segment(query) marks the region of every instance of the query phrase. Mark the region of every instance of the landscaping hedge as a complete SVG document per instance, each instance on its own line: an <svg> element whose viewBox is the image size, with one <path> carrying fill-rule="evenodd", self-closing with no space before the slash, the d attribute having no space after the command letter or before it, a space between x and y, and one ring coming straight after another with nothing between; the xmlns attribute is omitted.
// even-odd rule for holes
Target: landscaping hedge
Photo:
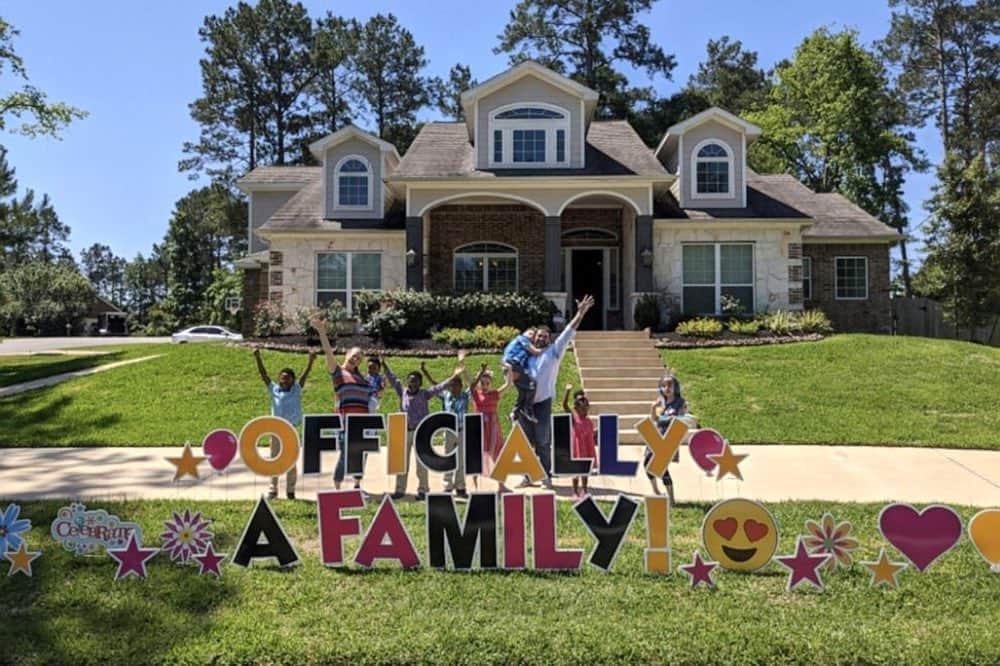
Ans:
<svg viewBox="0 0 1000 666"><path fill-rule="evenodd" d="M493 324L521 329L540 324L550 324L556 309L544 295L537 293L471 293L458 296L433 294L419 291L394 291L390 292L364 292L356 294L354 304L357 315L364 324L374 318L380 322L375 332L381 338L426 338L434 331L446 328L472 329L477 326Z"/></svg>

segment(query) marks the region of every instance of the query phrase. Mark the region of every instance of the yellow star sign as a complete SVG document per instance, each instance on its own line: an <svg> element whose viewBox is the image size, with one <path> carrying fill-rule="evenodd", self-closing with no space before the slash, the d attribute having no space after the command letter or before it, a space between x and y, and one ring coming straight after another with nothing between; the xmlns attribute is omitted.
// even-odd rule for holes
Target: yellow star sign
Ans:
<svg viewBox="0 0 1000 666"><path fill-rule="evenodd" d="M895 588L899 586L898 577L899 573L908 566L906 563L900 562L895 563L890 561L883 547L879 554L878 560L874 562L861 562L872 574L871 586L876 586L882 584Z"/></svg>
<svg viewBox="0 0 1000 666"><path fill-rule="evenodd" d="M176 481L186 476L190 476L196 479L200 478L196 467L207 458L194 455L191 447L190 442L186 442L182 453L180 457L167 457L166 459L177 468L172 480Z"/></svg>
<svg viewBox="0 0 1000 666"><path fill-rule="evenodd" d="M29 577L32 577L32 561L40 556L40 552L27 551L25 543L22 542L18 550L5 553L4 557L12 563L7 576L11 576L16 573L20 572Z"/></svg>
<svg viewBox="0 0 1000 666"><path fill-rule="evenodd" d="M738 455L734 453L728 442L726 442L722 453L708 456L711 460L716 462L718 467L717 480L720 480L728 474L733 476L740 480L744 479L739 469L739 465L749 454L744 454Z"/></svg>

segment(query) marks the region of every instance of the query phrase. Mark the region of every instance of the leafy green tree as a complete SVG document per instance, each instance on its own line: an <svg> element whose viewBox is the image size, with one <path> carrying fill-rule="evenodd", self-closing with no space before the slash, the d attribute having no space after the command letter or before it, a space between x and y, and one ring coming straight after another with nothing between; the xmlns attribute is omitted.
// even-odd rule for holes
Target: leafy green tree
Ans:
<svg viewBox="0 0 1000 666"><path fill-rule="evenodd" d="M767 72L757 66L758 52L745 50L740 40L731 41L730 36L724 36L717 40L709 40L706 47L706 60L700 63L697 72L688 80L688 90L704 97L709 106L718 106L738 115L761 106L765 103L770 86Z"/></svg>
<svg viewBox="0 0 1000 666"><path fill-rule="evenodd" d="M88 280L76 271L58 263L35 260L24 263L0 274L0 318L11 335L26 332L38 334L65 334L67 323L73 328L78 328L81 318L88 312L96 293Z"/></svg>
<svg viewBox="0 0 1000 666"><path fill-rule="evenodd" d="M816 192L839 192L870 213L904 233L907 225L906 207L902 197L902 184L907 171L926 169L926 163L907 126L907 114L898 96L891 88L884 68L874 55L859 44L856 31L848 30L833 34L824 28L807 37L796 50L793 59L777 66L766 106L744 116L763 128L763 134L749 152L751 166L762 172L791 173Z"/></svg>
<svg viewBox="0 0 1000 666"><path fill-rule="evenodd" d="M125 298L121 306L126 308L130 318L130 328L137 329L147 325L149 311L164 299L167 293L167 276L168 266L160 245L154 244L149 257L145 257L141 252L133 260L127 263L124 276L125 288Z"/></svg>
<svg viewBox="0 0 1000 666"><path fill-rule="evenodd" d="M602 96L600 114L605 117L624 117L634 104L653 100L652 90L648 88L630 87L627 77L620 67L645 71L650 78L659 77L669 80L676 65L674 57L652 42L649 27L641 23L639 16L651 9L656 0L520 0L512 11L494 53L509 53L512 65L530 58L599 92Z"/></svg>
<svg viewBox="0 0 1000 666"><path fill-rule="evenodd" d="M317 20L314 30L315 39L314 46L315 66L319 69L312 92L318 106L313 113L316 117L316 129L322 132L333 132L351 122L352 112L357 102L352 80L354 75L351 65L351 60L358 48L360 25L355 19L346 19L328 12L325 16Z"/></svg>
<svg viewBox="0 0 1000 666"><path fill-rule="evenodd" d="M125 275L128 262L115 254L108 245L96 243L82 251L80 257L81 272L92 283L99 294L117 305L122 306L125 293Z"/></svg>
<svg viewBox="0 0 1000 666"><path fill-rule="evenodd" d="M87 112L60 102L50 102L45 93L28 83L29 79L23 59L16 52L13 44L14 38L20 34L11 24L0 18L0 78L6 73L23 82L19 87L0 95L0 130L6 129L11 118L19 120L30 117L14 129L18 133L31 137L46 135L58 138L59 133L74 120L86 117Z"/></svg>
<svg viewBox="0 0 1000 666"><path fill-rule="evenodd" d="M411 32L399 24L397 18L391 14L376 14L361 27L357 49L351 61L354 71L354 87L367 113L371 115L379 137L396 145L402 153L415 135L416 112L428 104L431 81L420 74L427 64L423 46L417 45Z"/></svg>
<svg viewBox="0 0 1000 666"><path fill-rule="evenodd" d="M450 70L447 82L440 78L434 78L432 82L432 99L437 108L444 117L459 121L464 121L464 111L462 107L460 97L464 91L476 86L478 82L472 78L470 67L457 62Z"/></svg>
<svg viewBox="0 0 1000 666"><path fill-rule="evenodd" d="M300 3L287 0L260 0L255 6L242 1L219 16L207 16L198 34L207 47L201 61L202 95L190 105L191 116L201 127L199 141L185 143L183 151L190 156L179 162L181 171L202 172L228 183L259 164L280 165L308 162L311 158L305 146L316 133L321 118L312 108L308 95L315 90L321 64L329 64L328 33L322 34L323 57L319 57L312 22L305 7Z"/></svg>
<svg viewBox="0 0 1000 666"><path fill-rule="evenodd" d="M996 169L990 170L981 154L967 164L958 154L951 154L939 170L939 183L928 206L931 216L927 226L927 241L928 249L926 286L936 291L948 314L958 326L971 328L983 324L990 315L1000 314L1000 176Z"/></svg>
<svg viewBox="0 0 1000 666"><path fill-rule="evenodd" d="M240 311L233 315L227 307L230 298L241 298L243 286L243 272L239 269L216 268L213 272L211 282L205 292L202 308L202 320L212 324L227 326L235 330L240 330Z"/></svg>

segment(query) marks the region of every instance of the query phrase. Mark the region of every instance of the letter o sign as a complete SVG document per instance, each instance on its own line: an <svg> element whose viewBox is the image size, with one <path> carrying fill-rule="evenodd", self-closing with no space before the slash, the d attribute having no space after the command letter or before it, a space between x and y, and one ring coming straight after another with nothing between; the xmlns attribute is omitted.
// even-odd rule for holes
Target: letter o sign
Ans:
<svg viewBox="0 0 1000 666"><path fill-rule="evenodd" d="M300 444L297 430L286 420L272 416L263 416L252 420L245 425L239 435L239 449L242 460L255 473L262 476L277 476L283 474L295 466L299 458ZM274 459L262 457L257 447L258 440L265 435L272 435L278 437L280 448L278 455Z"/></svg>

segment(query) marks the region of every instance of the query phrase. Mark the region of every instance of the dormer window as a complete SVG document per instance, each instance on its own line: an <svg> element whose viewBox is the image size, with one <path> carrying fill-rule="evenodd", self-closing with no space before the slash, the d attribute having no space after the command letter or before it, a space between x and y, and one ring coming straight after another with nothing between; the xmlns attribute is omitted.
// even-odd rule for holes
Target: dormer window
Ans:
<svg viewBox="0 0 1000 666"><path fill-rule="evenodd" d="M569 113L560 107L539 103L502 106L490 113L489 120L489 166L510 168L525 167L557 167L567 165L567 141L569 126Z"/></svg>
<svg viewBox="0 0 1000 666"><path fill-rule="evenodd" d="M336 165L334 175L335 192L334 193L335 209L372 209L372 171L368 162L363 156L352 155L344 158Z"/></svg>
<svg viewBox="0 0 1000 666"><path fill-rule="evenodd" d="M693 185L692 198L730 198L734 196L733 176L733 151L724 142L714 139L709 139L698 144L693 151L694 157L692 168L692 181Z"/></svg>

